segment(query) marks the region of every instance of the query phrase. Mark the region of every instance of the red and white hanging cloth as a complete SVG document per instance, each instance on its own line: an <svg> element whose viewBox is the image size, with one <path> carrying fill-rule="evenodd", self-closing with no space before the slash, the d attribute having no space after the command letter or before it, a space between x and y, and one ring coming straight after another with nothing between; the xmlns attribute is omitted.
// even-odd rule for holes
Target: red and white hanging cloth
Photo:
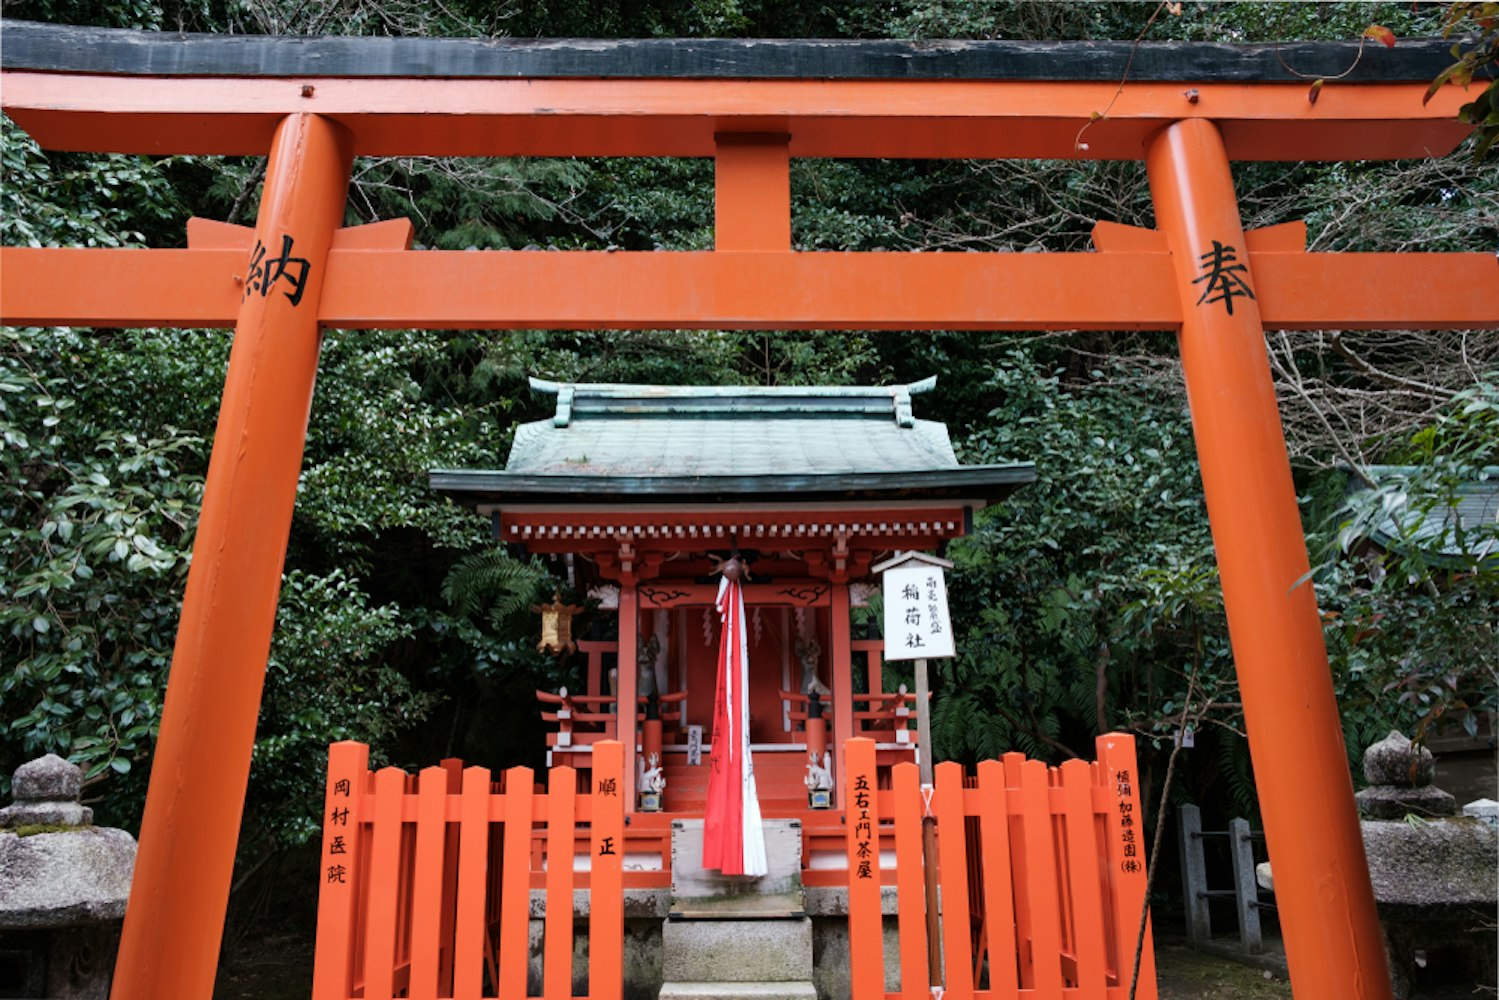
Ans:
<svg viewBox="0 0 1499 1000"><path fill-rule="evenodd" d="M704 830L703 865L729 875L763 876L767 871L765 845L749 740L748 661L744 606L740 582L726 574L721 581L717 604L722 623Z"/></svg>

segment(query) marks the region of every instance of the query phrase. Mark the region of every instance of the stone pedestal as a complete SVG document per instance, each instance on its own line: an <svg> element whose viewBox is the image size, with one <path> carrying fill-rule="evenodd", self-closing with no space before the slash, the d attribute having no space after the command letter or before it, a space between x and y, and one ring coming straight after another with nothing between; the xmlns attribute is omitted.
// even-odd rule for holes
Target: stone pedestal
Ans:
<svg viewBox="0 0 1499 1000"><path fill-rule="evenodd" d="M743 997L814 1000L817 992L812 982L813 952L812 923L809 917L748 919L669 919L662 927L663 986L659 995L662 1000L687 1000L703 996L731 1000Z"/></svg>

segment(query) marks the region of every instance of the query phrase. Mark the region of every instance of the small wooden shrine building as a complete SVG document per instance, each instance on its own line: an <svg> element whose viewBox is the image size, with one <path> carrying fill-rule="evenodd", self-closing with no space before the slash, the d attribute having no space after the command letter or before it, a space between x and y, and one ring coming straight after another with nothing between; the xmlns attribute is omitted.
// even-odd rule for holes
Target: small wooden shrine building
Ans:
<svg viewBox="0 0 1499 1000"><path fill-rule="evenodd" d="M1054 769L1013 752L970 773L951 761L922 773L915 698L886 671L884 638L854 630L855 607L869 607L874 569L895 552L934 551L971 530L974 513L1036 478L1031 464L961 466L943 424L915 418L911 398L936 386L932 379L893 387L679 387L531 382L557 399L554 416L518 427L504 471L433 471L434 489L491 516L498 541L564 563L571 588L590 597L593 637L574 639L554 616L583 609L556 599L543 607L543 644L578 657L583 690L538 690L538 710L549 725L547 776L516 766L499 775L452 759L413 776L393 768L369 772L367 748L351 742L331 747L314 993L316 1000L436 996L686 1000L703 997L885 1000L946 990L958 997L1086 996L1124 1000L1139 949L1142 1000L1154 997L1154 977L1137 828L1133 740L1119 733L1098 737L1096 764L1074 759ZM722 864L725 820L707 809L720 652L738 661L748 723L726 747L749 745L760 816L745 808L743 822L765 845L755 870ZM744 645L723 641L732 621Z"/></svg>
<svg viewBox="0 0 1499 1000"><path fill-rule="evenodd" d="M626 810L639 809L641 775L662 789L658 806L672 816L703 814L717 660L716 565L738 552L751 573L744 588L749 639L750 733L762 808L767 818L807 812L809 763L828 762L835 806L845 803L839 749L856 735L875 739L881 773L918 752L913 696L884 680L882 638L855 635L850 615L878 585L869 568L896 550L936 550L971 529L973 513L1035 478L1032 464L960 466L943 424L914 417L912 397L935 387L933 379L889 387L680 387L532 382L534 390L557 396L555 416L519 427L504 471L438 471L430 476L434 489L492 516L496 539L527 552L564 556L573 582L617 618L617 640L578 642L587 660L586 691L538 692L549 733L549 762L588 771L593 743L619 737L625 745ZM616 705L638 704L632 739L619 734Z"/></svg>

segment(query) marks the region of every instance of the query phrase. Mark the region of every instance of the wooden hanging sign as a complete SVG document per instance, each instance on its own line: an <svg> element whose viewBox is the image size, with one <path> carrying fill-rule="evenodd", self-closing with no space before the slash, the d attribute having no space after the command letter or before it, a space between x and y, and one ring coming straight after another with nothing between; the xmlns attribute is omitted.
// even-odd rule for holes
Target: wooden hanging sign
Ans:
<svg viewBox="0 0 1499 1000"><path fill-rule="evenodd" d="M917 552L904 552L875 567L882 575L884 611L885 660L890 661L954 657L955 647L947 602L944 571L953 565L949 561Z"/></svg>

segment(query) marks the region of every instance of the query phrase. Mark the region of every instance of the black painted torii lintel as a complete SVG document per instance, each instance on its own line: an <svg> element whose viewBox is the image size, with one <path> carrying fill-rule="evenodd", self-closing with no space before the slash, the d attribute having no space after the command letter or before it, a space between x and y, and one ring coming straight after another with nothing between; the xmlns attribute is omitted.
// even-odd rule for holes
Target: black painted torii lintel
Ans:
<svg viewBox="0 0 1499 1000"><path fill-rule="evenodd" d="M483 39L189 34L56 25L5 19L0 64L5 70L159 76L254 77L315 76L369 78L532 78L930 80L1112 82L1305 82L1324 77L1344 83L1427 82L1452 63L1449 42L1439 39L1402 40L1393 48L1358 42L1300 42L1242 45L1193 42L941 40L936 41L756 39Z"/></svg>

